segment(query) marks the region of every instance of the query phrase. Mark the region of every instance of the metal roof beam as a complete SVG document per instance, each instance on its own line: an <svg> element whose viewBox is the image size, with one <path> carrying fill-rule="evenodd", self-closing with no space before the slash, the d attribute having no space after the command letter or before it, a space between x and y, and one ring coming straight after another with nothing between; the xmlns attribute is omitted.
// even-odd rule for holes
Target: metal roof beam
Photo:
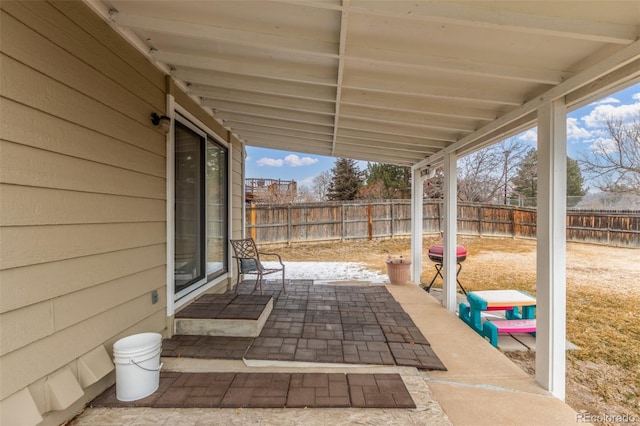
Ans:
<svg viewBox="0 0 640 426"><path fill-rule="evenodd" d="M332 135L333 126L330 124L321 125L274 118L267 118L237 113L218 111L215 116L221 118L226 126L229 122L229 125L245 125L249 124L280 129L328 135Z"/></svg>
<svg viewBox="0 0 640 426"><path fill-rule="evenodd" d="M204 70L215 71L238 74L245 76L267 78L284 81L289 81L301 83L331 86L336 87L335 75L326 70L314 65L302 65L298 63L270 62L259 60L250 60L231 57L213 56L206 56L165 51L152 51L151 55L154 59L177 68L184 66Z"/></svg>
<svg viewBox="0 0 640 426"><path fill-rule="evenodd" d="M476 27L511 31L524 33L584 40L606 43L627 44L637 39L638 35L638 28L634 25L628 25L539 15L500 10L498 14L493 9L445 2L365 2L366 6L350 6L350 12L402 19L445 23Z"/></svg>
<svg viewBox="0 0 640 426"><path fill-rule="evenodd" d="M381 64L399 68L443 71L443 72L494 78L498 79L531 82L555 85L574 74L556 70L550 70L491 63L485 63L457 58L440 57L379 49L373 47L358 45L350 46L347 60L375 65Z"/></svg>
<svg viewBox="0 0 640 426"><path fill-rule="evenodd" d="M199 70L182 67L172 71L172 75L177 79L184 81L190 86L206 88L210 87L224 89L232 89L250 91L255 93L268 94L313 100L335 102L336 87L278 80L274 79L251 76L246 76L223 72L209 71Z"/></svg>
<svg viewBox="0 0 640 426"><path fill-rule="evenodd" d="M492 121L497 118L494 111L467 106L461 103L453 102L442 102L441 100L424 97L415 94L409 95L399 95L390 97L383 93L366 90L344 90L342 96L342 105L347 105L360 106L380 109L386 111L391 111L415 113L426 113L438 116L475 119L474 120Z"/></svg>
<svg viewBox="0 0 640 426"><path fill-rule="evenodd" d="M343 83L344 76L345 60L344 56L346 48L346 42L348 30L348 12L344 9L341 13L340 38L339 47L339 59L337 71L337 87L335 104L334 135L332 147L332 154L336 146L336 137L340 119L341 100ZM343 6L348 6L350 0L343 0Z"/></svg>
<svg viewBox="0 0 640 426"><path fill-rule="evenodd" d="M441 117L431 115L418 112L410 112L406 111L402 112L350 105L343 105L341 111L342 117L376 121L384 123L417 127L440 129L464 132L472 132L477 130L477 126L470 119L467 123L459 120L448 120Z"/></svg>
<svg viewBox="0 0 640 426"><path fill-rule="evenodd" d="M191 86L189 92L193 95L216 102L224 101L227 102L233 102L258 106L279 108L323 114L334 115L334 108L333 103L271 95L259 94L249 92L225 89L207 88L195 87Z"/></svg>
<svg viewBox="0 0 640 426"><path fill-rule="evenodd" d="M477 87L457 87L431 86L424 84L424 81L418 82L408 82L401 79L385 78L382 76L375 78L360 76L357 75L350 78L343 83L343 88L355 90L364 90L368 91L388 94L422 96L435 99L448 99L463 102L468 101L487 104L495 104L512 106L521 105L523 101L521 98L508 94L501 94L491 88Z"/></svg>
<svg viewBox="0 0 640 426"><path fill-rule="evenodd" d="M301 54L329 57L337 57L337 43L300 37L292 37L273 34L259 33L228 28L224 28L188 22L122 13L114 13L110 16L116 25L132 28L163 33L175 36L185 37L214 42L223 42L255 47L264 50L278 50Z"/></svg>
<svg viewBox="0 0 640 426"><path fill-rule="evenodd" d="M217 112L235 113L259 117L281 119L306 123L324 125L333 125L333 116L326 114L317 114L298 111L290 109L276 108L270 108L247 104L224 101L213 101L202 98L202 104L213 109L216 116L222 118Z"/></svg>
<svg viewBox="0 0 640 426"><path fill-rule="evenodd" d="M339 139L344 137L374 141L379 141L388 145L386 146L398 144L405 145L411 147L430 147L440 149L444 148L452 144L449 142L420 137L416 137L397 135L387 134L365 130L340 128L338 131Z"/></svg>

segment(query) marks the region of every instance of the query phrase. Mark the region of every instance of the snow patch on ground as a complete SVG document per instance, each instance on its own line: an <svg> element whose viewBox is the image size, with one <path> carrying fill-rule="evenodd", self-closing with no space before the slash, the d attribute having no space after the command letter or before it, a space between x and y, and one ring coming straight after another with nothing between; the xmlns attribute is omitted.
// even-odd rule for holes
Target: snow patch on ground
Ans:
<svg viewBox="0 0 640 426"><path fill-rule="evenodd" d="M354 262L284 262L286 279L308 279L320 281L363 280L378 283L388 281L388 276L375 271L367 270L364 263ZM263 262L265 268L276 267L280 265L276 262Z"/></svg>

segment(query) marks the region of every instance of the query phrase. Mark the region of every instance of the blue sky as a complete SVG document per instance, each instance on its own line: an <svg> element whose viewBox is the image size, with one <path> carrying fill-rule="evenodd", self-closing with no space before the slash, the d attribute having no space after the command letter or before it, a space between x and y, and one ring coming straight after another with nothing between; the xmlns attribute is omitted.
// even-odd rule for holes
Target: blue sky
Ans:
<svg viewBox="0 0 640 426"><path fill-rule="evenodd" d="M567 154L572 158L576 159L581 152L588 153L594 144L605 146L609 143L604 123L608 117L617 117L627 121L640 111L640 83L624 90L606 97L569 114L567 121ZM303 185L310 184L313 178L324 171L330 171L334 164L336 158L274 150L247 146L246 178L264 178L294 180ZM530 143L534 146L537 136L536 129L531 129L515 137ZM366 162L360 162L360 168L366 168Z"/></svg>

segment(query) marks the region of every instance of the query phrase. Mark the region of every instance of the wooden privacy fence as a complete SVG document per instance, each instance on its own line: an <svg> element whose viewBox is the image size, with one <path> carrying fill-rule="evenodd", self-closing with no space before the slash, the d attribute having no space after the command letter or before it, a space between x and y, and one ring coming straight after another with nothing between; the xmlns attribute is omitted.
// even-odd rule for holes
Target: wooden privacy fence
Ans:
<svg viewBox="0 0 640 426"><path fill-rule="evenodd" d="M294 242L386 238L411 235L411 200L387 200L371 202L332 202L246 205L246 234L252 237L260 244L289 244ZM640 211L601 211L567 210L567 240L589 242L617 246L640 247ZM458 233L465 235L483 235L536 238L536 208L464 203L458 203ZM443 228L443 211L442 202L425 200L423 204L423 234L439 234Z"/></svg>

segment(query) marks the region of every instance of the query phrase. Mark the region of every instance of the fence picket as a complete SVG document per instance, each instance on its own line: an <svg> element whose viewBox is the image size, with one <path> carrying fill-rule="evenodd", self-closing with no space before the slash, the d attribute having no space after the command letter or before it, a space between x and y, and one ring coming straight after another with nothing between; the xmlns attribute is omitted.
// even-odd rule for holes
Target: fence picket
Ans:
<svg viewBox="0 0 640 426"><path fill-rule="evenodd" d="M410 199L372 202L335 202L288 204L252 204L246 206L246 231L261 244L290 244L294 242L336 240L384 238L410 235L411 209ZM605 211L567 210L567 240L588 242L614 246L640 247L640 211ZM487 235L536 238L536 209L525 207L458 203L458 233L465 235ZM423 224L424 234L441 234L442 218L441 200L425 200L423 206Z"/></svg>

